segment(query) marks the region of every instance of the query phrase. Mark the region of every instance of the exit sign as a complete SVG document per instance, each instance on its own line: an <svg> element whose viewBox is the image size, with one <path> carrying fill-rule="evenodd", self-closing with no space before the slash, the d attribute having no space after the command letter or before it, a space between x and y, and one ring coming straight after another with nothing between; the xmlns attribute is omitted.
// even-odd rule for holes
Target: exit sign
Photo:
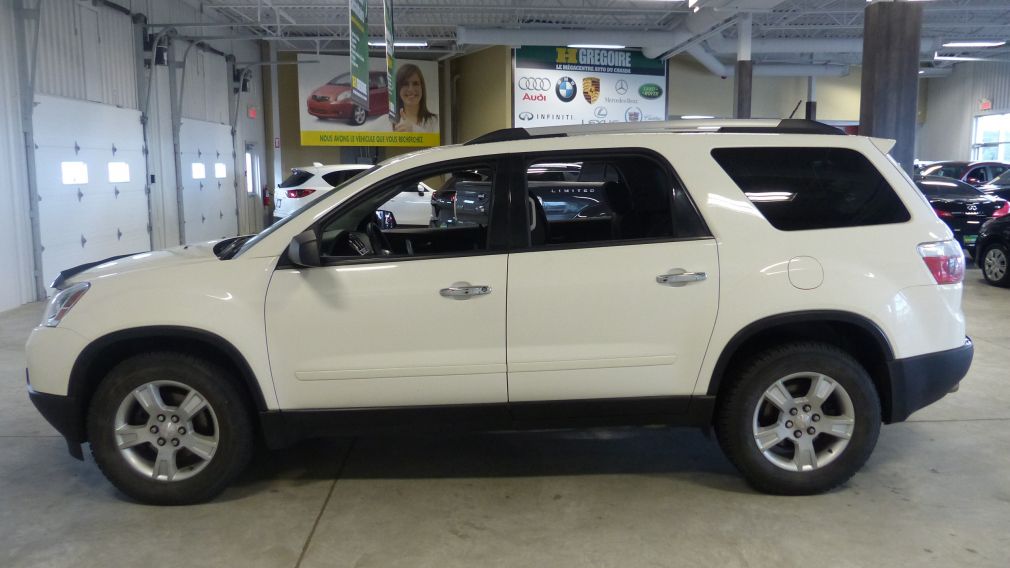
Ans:
<svg viewBox="0 0 1010 568"><path fill-rule="evenodd" d="M993 102L989 99L985 98L980 100L979 107L979 111L989 111L993 109Z"/></svg>
<svg viewBox="0 0 1010 568"><path fill-rule="evenodd" d="M247 107L247 114L248 118L253 119L257 118L258 112L257 106L253 106L251 105Z"/></svg>

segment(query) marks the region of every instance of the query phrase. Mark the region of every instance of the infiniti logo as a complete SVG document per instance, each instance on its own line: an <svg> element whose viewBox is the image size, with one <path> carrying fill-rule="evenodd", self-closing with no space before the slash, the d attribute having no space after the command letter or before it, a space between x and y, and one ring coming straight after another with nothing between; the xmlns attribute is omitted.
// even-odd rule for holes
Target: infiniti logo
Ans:
<svg viewBox="0 0 1010 568"><path fill-rule="evenodd" d="M530 112L520 112L518 116L520 119L525 121L532 120L533 116L534 115Z"/></svg>
<svg viewBox="0 0 1010 568"><path fill-rule="evenodd" d="M970 211L977 211L977 206L973 204L969 204L967 207L967 210Z"/></svg>
<svg viewBox="0 0 1010 568"><path fill-rule="evenodd" d="M518 82L518 86L521 90L530 91L547 91L551 88L552 84L550 79L543 77L521 77Z"/></svg>

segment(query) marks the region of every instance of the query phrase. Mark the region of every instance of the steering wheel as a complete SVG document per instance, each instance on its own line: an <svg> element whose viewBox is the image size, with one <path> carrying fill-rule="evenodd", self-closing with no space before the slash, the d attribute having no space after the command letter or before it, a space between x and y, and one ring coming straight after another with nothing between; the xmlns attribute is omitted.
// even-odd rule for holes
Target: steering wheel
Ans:
<svg viewBox="0 0 1010 568"><path fill-rule="evenodd" d="M388 240L381 230L378 224L375 220L368 220L364 227L364 231L368 237L373 252L378 255L387 256L391 254L392 248Z"/></svg>

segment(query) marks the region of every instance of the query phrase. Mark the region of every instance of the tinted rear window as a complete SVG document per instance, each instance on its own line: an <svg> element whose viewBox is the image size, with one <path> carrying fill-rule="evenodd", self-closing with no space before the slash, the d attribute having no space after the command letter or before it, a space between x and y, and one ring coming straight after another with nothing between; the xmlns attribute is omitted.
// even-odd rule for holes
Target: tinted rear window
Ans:
<svg viewBox="0 0 1010 568"><path fill-rule="evenodd" d="M894 191L873 165L858 151L840 148L722 148L711 151L714 158L770 223L777 229L788 231L850 227L904 222L910 219L909 214Z"/></svg>
<svg viewBox="0 0 1010 568"><path fill-rule="evenodd" d="M976 198L982 195L982 192L968 184L955 180L923 179L915 182L926 197L945 198Z"/></svg>
<svg viewBox="0 0 1010 568"><path fill-rule="evenodd" d="M340 170L328 173L322 176L325 181L330 185L335 187L362 172L362 170L354 169L356 170Z"/></svg>
<svg viewBox="0 0 1010 568"><path fill-rule="evenodd" d="M954 178L959 179L963 176L967 168L965 165L941 165L939 166L932 166L928 167L923 170L923 175L930 175Z"/></svg>
<svg viewBox="0 0 1010 568"><path fill-rule="evenodd" d="M295 187L303 184L313 177L313 174L302 170L293 170L292 173L277 187L286 188Z"/></svg>

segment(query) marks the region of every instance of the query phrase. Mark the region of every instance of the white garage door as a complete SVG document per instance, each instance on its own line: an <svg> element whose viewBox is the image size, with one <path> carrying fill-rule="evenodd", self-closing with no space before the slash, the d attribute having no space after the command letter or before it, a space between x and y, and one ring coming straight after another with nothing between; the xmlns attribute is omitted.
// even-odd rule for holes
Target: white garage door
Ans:
<svg viewBox="0 0 1010 568"><path fill-rule="evenodd" d="M145 168L142 131L139 111L90 102L41 95L36 97L34 124L43 270L44 281L48 286L60 270L113 256L150 250L148 201L145 192Z"/></svg>
<svg viewBox="0 0 1010 568"><path fill-rule="evenodd" d="M192 119L183 119L180 135L184 216L185 220L185 239L187 243L211 240L234 236L238 233L238 221L234 177L233 142L228 125Z"/></svg>

